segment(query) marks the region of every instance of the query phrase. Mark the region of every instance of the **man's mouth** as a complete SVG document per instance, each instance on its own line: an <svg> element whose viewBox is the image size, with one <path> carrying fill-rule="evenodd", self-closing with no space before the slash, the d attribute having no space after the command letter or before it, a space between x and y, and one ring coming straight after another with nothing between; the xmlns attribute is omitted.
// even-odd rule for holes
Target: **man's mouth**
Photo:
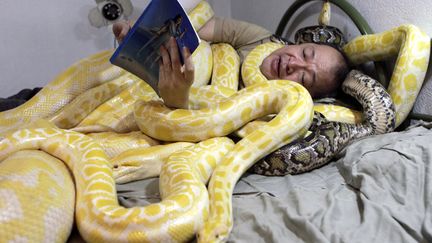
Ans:
<svg viewBox="0 0 432 243"><path fill-rule="evenodd" d="M279 69L278 73L279 77L283 76L285 77L289 72L289 65L291 58L290 56L284 56L279 58Z"/></svg>
<svg viewBox="0 0 432 243"><path fill-rule="evenodd" d="M279 77L280 63L280 57L279 57L275 59L274 59L271 65L271 66L272 74L273 72L275 78L278 77Z"/></svg>

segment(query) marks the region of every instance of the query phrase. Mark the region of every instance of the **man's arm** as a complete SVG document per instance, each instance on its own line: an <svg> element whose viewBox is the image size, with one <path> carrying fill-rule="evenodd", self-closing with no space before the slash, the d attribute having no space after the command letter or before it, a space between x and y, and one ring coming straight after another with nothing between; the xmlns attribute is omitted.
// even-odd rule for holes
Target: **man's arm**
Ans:
<svg viewBox="0 0 432 243"><path fill-rule="evenodd" d="M206 41L213 42L214 40L215 21L215 19L213 16L198 32L199 37L204 40Z"/></svg>
<svg viewBox="0 0 432 243"><path fill-rule="evenodd" d="M251 44L271 36L273 34L265 29L257 25L246 22L228 18L222 18L217 16L210 19L198 32L201 39L205 40L210 42L217 43L221 42L231 44L235 50L243 46Z"/></svg>

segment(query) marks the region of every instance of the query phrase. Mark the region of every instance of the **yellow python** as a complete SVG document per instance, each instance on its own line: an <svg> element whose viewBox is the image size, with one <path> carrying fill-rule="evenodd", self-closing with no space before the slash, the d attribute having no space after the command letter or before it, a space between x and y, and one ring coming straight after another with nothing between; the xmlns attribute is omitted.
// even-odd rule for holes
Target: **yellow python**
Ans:
<svg viewBox="0 0 432 243"><path fill-rule="evenodd" d="M231 88L217 85L194 89L191 95L198 94L199 99L192 98L192 103L199 111L181 110L172 111L163 106L151 90L134 76L108 64L109 52L104 52L83 60L70 68L51 83L33 99L19 108L0 114L0 130L3 138L0 142L0 155L5 159L0 163L1 181L0 207L10 209L6 212L15 212L0 220L0 235L6 240L65 241L70 231L73 214L73 192L56 189L39 192L38 197L49 199L42 208L30 193L36 188L44 188L52 177L57 183L70 177L64 169L47 169L46 175L51 175L53 170L63 175L47 176L33 172L32 162L41 172L44 165L37 163L42 160L49 167L61 166L58 160L46 153L51 154L63 161L74 174L77 197L75 215L80 233L89 242L151 241L148 237L161 241L185 241L191 239L199 229L199 242L223 241L228 237L232 224L230 197L236 181L247 168L260 157L306 132L312 113L312 103L308 94L300 85L285 81L277 81L257 83L237 93ZM82 134L36 123L31 129L13 131L41 118L49 119L58 127L83 132L132 132L139 126L150 135L161 140L199 141L214 136L224 136L250 121L269 113L280 113L271 122L248 135L234 146L224 138L204 142L192 147L184 143L177 153L170 157L161 172L161 188L165 199L174 194L174 199L166 200L159 204L141 208L125 209L117 205L111 168L106 155L95 141ZM405 118L423 81L429 55L429 39L414 26L402 26L388 32L356 39L350 42L345 49L352 61L359 62L386 57L400 53L396 66L389 90L395 102L398 115L398 125ZM206 224L201 225L207 216L206 203L192 199L192 191L176 191L178 187L200 188L198 195L205 199L202 181L194 168L212 168L218 160L222 161L212 176L209 187L210 199L210 217ZM181 221L192 220L183 228L169 227L168 212L162 210L164 203L190 209L190 214L173 214ZM47 218L53 215L65 220L59 230L44 222ZM147 147L156 143L146 137L134 137L136 144ZM256 70L257 59L252 58L251 72L255 72L251 77L255 80L260 75ZM110 157L116 158L128 153L127 148L115 150ZM44 152L12 152L18 149L41 148ZM57 201L61 192L68 196L69 203ZM132 108L138 99L146 101L136 109ZM245 78L250 73L242 70L244 81L252 83L251 79ZM200 166L193 163L200 155L204 160ZM161 119L181 130L177 130L170 126L161 126ZM44 238L57 230L58 238ZM56 209L55 205L69 206L69 209ZM71 182L63 182L64 188L71 188ZM410 100L410 105L402 104L402 100ZM142 114L148 111L152 114L149 118ZM217 154L203 154L206 149ZM32 225L42 225L32 232ZM18 162L23 172L16 171ZM205 7L206 3L201 3L196 9ZM138 125L133 118L134 112L138 120ZM300 107L306 113L296 112ZM202 25L204 18L197 18ZM228 154L221 158L228 149ZM241 101L249 99L253 102ZM184 168L185 172L177 172Z"/></svg>

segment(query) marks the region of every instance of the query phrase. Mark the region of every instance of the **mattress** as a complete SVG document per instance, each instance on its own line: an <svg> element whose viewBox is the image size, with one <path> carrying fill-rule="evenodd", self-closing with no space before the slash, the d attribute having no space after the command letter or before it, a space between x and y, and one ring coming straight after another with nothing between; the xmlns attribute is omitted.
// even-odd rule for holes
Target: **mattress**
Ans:
<svg viewBox="0 0 432 243"><path fill-rule="evenodd" d="M308 173L278 177L269 177L252 174L245 174L235 187L233 198L234 227L228 242L393 242L432 242L432 174L431 170L432 152L432 137L431 124L419 124L402 132L395 132L384 135L373 136L357 141L346 148L337 160L325 166ZM146 205L160 200L157 177L121 185L117 185L119 201L126 207Z"/></svg>

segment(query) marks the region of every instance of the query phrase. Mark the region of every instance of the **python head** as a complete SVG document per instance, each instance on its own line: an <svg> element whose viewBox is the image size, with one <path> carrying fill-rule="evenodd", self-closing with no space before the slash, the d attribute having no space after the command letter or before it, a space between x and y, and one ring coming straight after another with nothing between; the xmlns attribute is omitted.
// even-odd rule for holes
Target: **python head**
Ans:
<svg viewBox="0 0 432 243"><path fill-rule="evenodd" d="M197 242L200 243L213 243L226 242L228 239L229 234L231 230L228 226L221 223L216 220L209 220L202 229L198 232L197 237Z"/></svg>
<svg viewBox="0 0 432 243"><path fill-rule="evenodd" d="M319 25L310 26L299 29L295 34L295 44L310 43L330 45L342 52L342 48L346 43L346 41L343 34L341 30L336 27L329 25L330 21L331 12L330 3L329 1L324 1L323 5L318 21Z"/></svg>

